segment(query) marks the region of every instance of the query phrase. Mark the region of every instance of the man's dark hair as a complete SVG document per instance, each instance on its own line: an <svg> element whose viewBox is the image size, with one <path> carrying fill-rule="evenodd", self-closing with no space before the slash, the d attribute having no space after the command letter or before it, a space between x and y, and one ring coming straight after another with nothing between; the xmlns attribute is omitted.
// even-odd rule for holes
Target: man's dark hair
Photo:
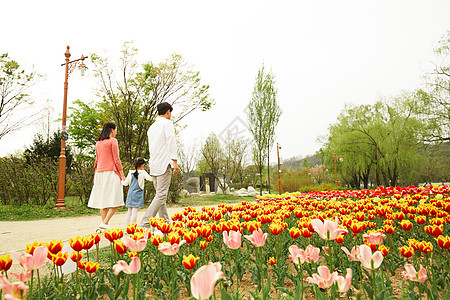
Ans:
<svg viewBox="0 0 450 300"><path fill-rule="evenodd" d="M108 122L104 124L102 131L99 136L98 139L98 141L103 141L101 140L109 139L110 135L112 129L116 129L116 127L115 123L111 122Z"/></svg>
<svg viewBox="0 0 450 300"><path fill-rule="evenodd" d="M157 105L157 107L158 115L164 115L169 109L172 113L173 109L172 106L168 103L167 102L163 102Z"/></svg>

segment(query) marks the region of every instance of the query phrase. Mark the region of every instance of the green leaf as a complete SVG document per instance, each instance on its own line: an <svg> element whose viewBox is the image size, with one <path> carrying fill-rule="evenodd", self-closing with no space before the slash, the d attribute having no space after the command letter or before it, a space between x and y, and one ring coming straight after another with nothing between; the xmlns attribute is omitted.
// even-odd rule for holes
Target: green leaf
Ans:
<svg viewBox="0 0 450 300"><path fill-rule="evenodd" d="M373 297L373 289L370 285L365 282L362 282L364 288L368 294L369 298L372 299Z"/></svg>
<svg viewBox="0 0 450 300"><path fill-rule="evenodd" d="M221 291L221 299L224 300L233 300L231 295L227 293L225 289L222 286Z"/></svg>

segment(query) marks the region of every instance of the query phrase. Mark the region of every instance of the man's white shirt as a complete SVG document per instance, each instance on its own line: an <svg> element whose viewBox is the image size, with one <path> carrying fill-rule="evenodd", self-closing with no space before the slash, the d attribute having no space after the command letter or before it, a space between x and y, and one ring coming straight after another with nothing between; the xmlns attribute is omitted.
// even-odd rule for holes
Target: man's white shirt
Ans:
<svg viewBox="0 0 450 300"><path fill-rule="evenodd" d="M169 164L170 164L173 169L173 160L177 160L177 151L174 126L173 127L173 122L163 117L158 116L154 124L151 125L148 131L149 148L150 156L149 164L150 170L150 175L155 176L161 175L165 173Z"/></svg>

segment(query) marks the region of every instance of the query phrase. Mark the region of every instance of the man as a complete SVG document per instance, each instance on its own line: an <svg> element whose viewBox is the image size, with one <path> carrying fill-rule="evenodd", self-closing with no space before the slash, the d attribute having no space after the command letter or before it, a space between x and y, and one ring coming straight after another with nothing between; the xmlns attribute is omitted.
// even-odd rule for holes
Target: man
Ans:
<svg viewBox="0 0 450 300"><path fill-rule="evenodd" d="M171 221L167 212L166 203L171 179L172 167L174 176L179 173L179 168L177 162L177 152L174 127L171 118L172 107L168 102L163 102L157 105L158 116L155 122L150 127L148 131L149 147L150 156L149 165L152 178L156 193L140 224L141 227L150 228L149 218L154 217L159 211L159 216L163 218L168 224Z"/></svg>

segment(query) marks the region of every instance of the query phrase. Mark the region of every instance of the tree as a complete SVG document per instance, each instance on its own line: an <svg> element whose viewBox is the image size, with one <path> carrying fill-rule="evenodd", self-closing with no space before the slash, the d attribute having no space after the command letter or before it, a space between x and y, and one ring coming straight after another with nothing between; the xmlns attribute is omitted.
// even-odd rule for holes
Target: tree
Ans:
<svg viewBox="0 0 450 300"><path fill-rule="evenodd" d="M423 125L414 113L417 103L414 93L405 93L397 97L383 101L379 101L373 105L347 106L338 118L338 123L330 126L327 147L323 150L326 158L325 162L329 168L334 167L334 154L343 155L341 173L345 181L355 187L359 187L360 183L364 182L364 187L367 188L370 172L374 172L377 185L395 186L401 177L405 177L419 161L420 134L423 130Z"/></svg>
<svg viewBox="0 0 450 300"><path fill-rule="evenodd" d="M221 190L225 193L229 186L228 185L226 178L228 171L229 164L218 138L214 133L211 133L206 140L201 149L201 153L203 158L203 164L201 161L199 165L203 168L203 172L208 172L212 173L217 181L219 186ZM220 172L222 174L223 178L218 177Z"/></svg>
<svg viewBox="0 0 450 300"><path fill-rule="evenodd" d="M188 146L183 145L179 140L177 144L177 146L179 161L180 170L184 173L189 173L194 171L197 165L199 152L198 148L196 143L190 144L192 145Z"/></svg>
<svg viewBox="0 0 450 300"><path fill-rule="evenodd" d="M36 115L36 113L24 113L24 110L34 103L33 102L29 94L30 89L37 81L42 76L33 71L28 73L24 69L20 67L19 63L10 58L7 52L4 54L0 55L0 139L11 132L15 131L27 126L33 122ZM18 117L20 111L22 116Z"/></svg>
<svg viewBox="0 0 450 300"><path fill-rule="evenodd" d="M52 159L53 161L57 162L59 158L60 154L61 146L61 132L54 132L50 139L46 139L43 134L37 134L34 139L32 145L24 151L24 155L28 163L32 160L39 160L47 157ZM73 157L71 151L70 146L66 146L66 153L67 161L66 166L67 170L70 170Z"/></svg>
<svg viewBox="0 0 450 300"><path fill-rule="evenodd" d="M157 116L156 106L162 102L167 102L172 104L174 108L174 123L176 123L195 110L208 110L214 102L209 95L209 85L201 84L201 79L198 71L194 71L192 67L187 64L179 54L173 54L163 62L156 64L149 62L142 65L138 64L135 58L138 51L130 42L126 42L123 47L119 70L115 71L108 58L103 58L96 54L90 56L95 67L94 74L100 80L97 93L101 100L98 106L101 116L105 119L114 121L118 127L117 137L120 141L119 146L123 157L130 161L134 158L148 153L147 140L147 131Z"/></svg>
<svg viewBox="0 0 450 300"><path fill-rule="evenodd" d="M74 101L74 106L70 108L68 133L71 138L71 143L80 153L94 157L95 155L95 146L98 136L102 129L103 124L106 122L95 108L78 99Z"/></svg>
<svg viewBox="0 0 450 300"><path fill-rule="evenodd" d="M450 31L447 32L438 43L437 47L435 48L436 60L433 71L428 73L425 77L427 84L427 90L418 90L419 102L418 109L418 113L423 116L428 126L428 132L424 137L425 141L432 143L438 142L439 143L450 141Z"/></svg>
<svg viewBox="0 0 450 300"><path fill-rule="evenodd" d="M248 119L249 127L254 139L253 147L252 149L254 162L258 169L260 180L260 193L262 196L262 174L266 158L267 160L268 178L270 178L269 169L269 159L270 149L274 142L275 132L275 128L279 120L281 113L280 108L276 100L276 96L277 92L274 85L274 77L272 72L265 73L264 64L258 72L252 96L249 106L249 110Z"/></svg>

